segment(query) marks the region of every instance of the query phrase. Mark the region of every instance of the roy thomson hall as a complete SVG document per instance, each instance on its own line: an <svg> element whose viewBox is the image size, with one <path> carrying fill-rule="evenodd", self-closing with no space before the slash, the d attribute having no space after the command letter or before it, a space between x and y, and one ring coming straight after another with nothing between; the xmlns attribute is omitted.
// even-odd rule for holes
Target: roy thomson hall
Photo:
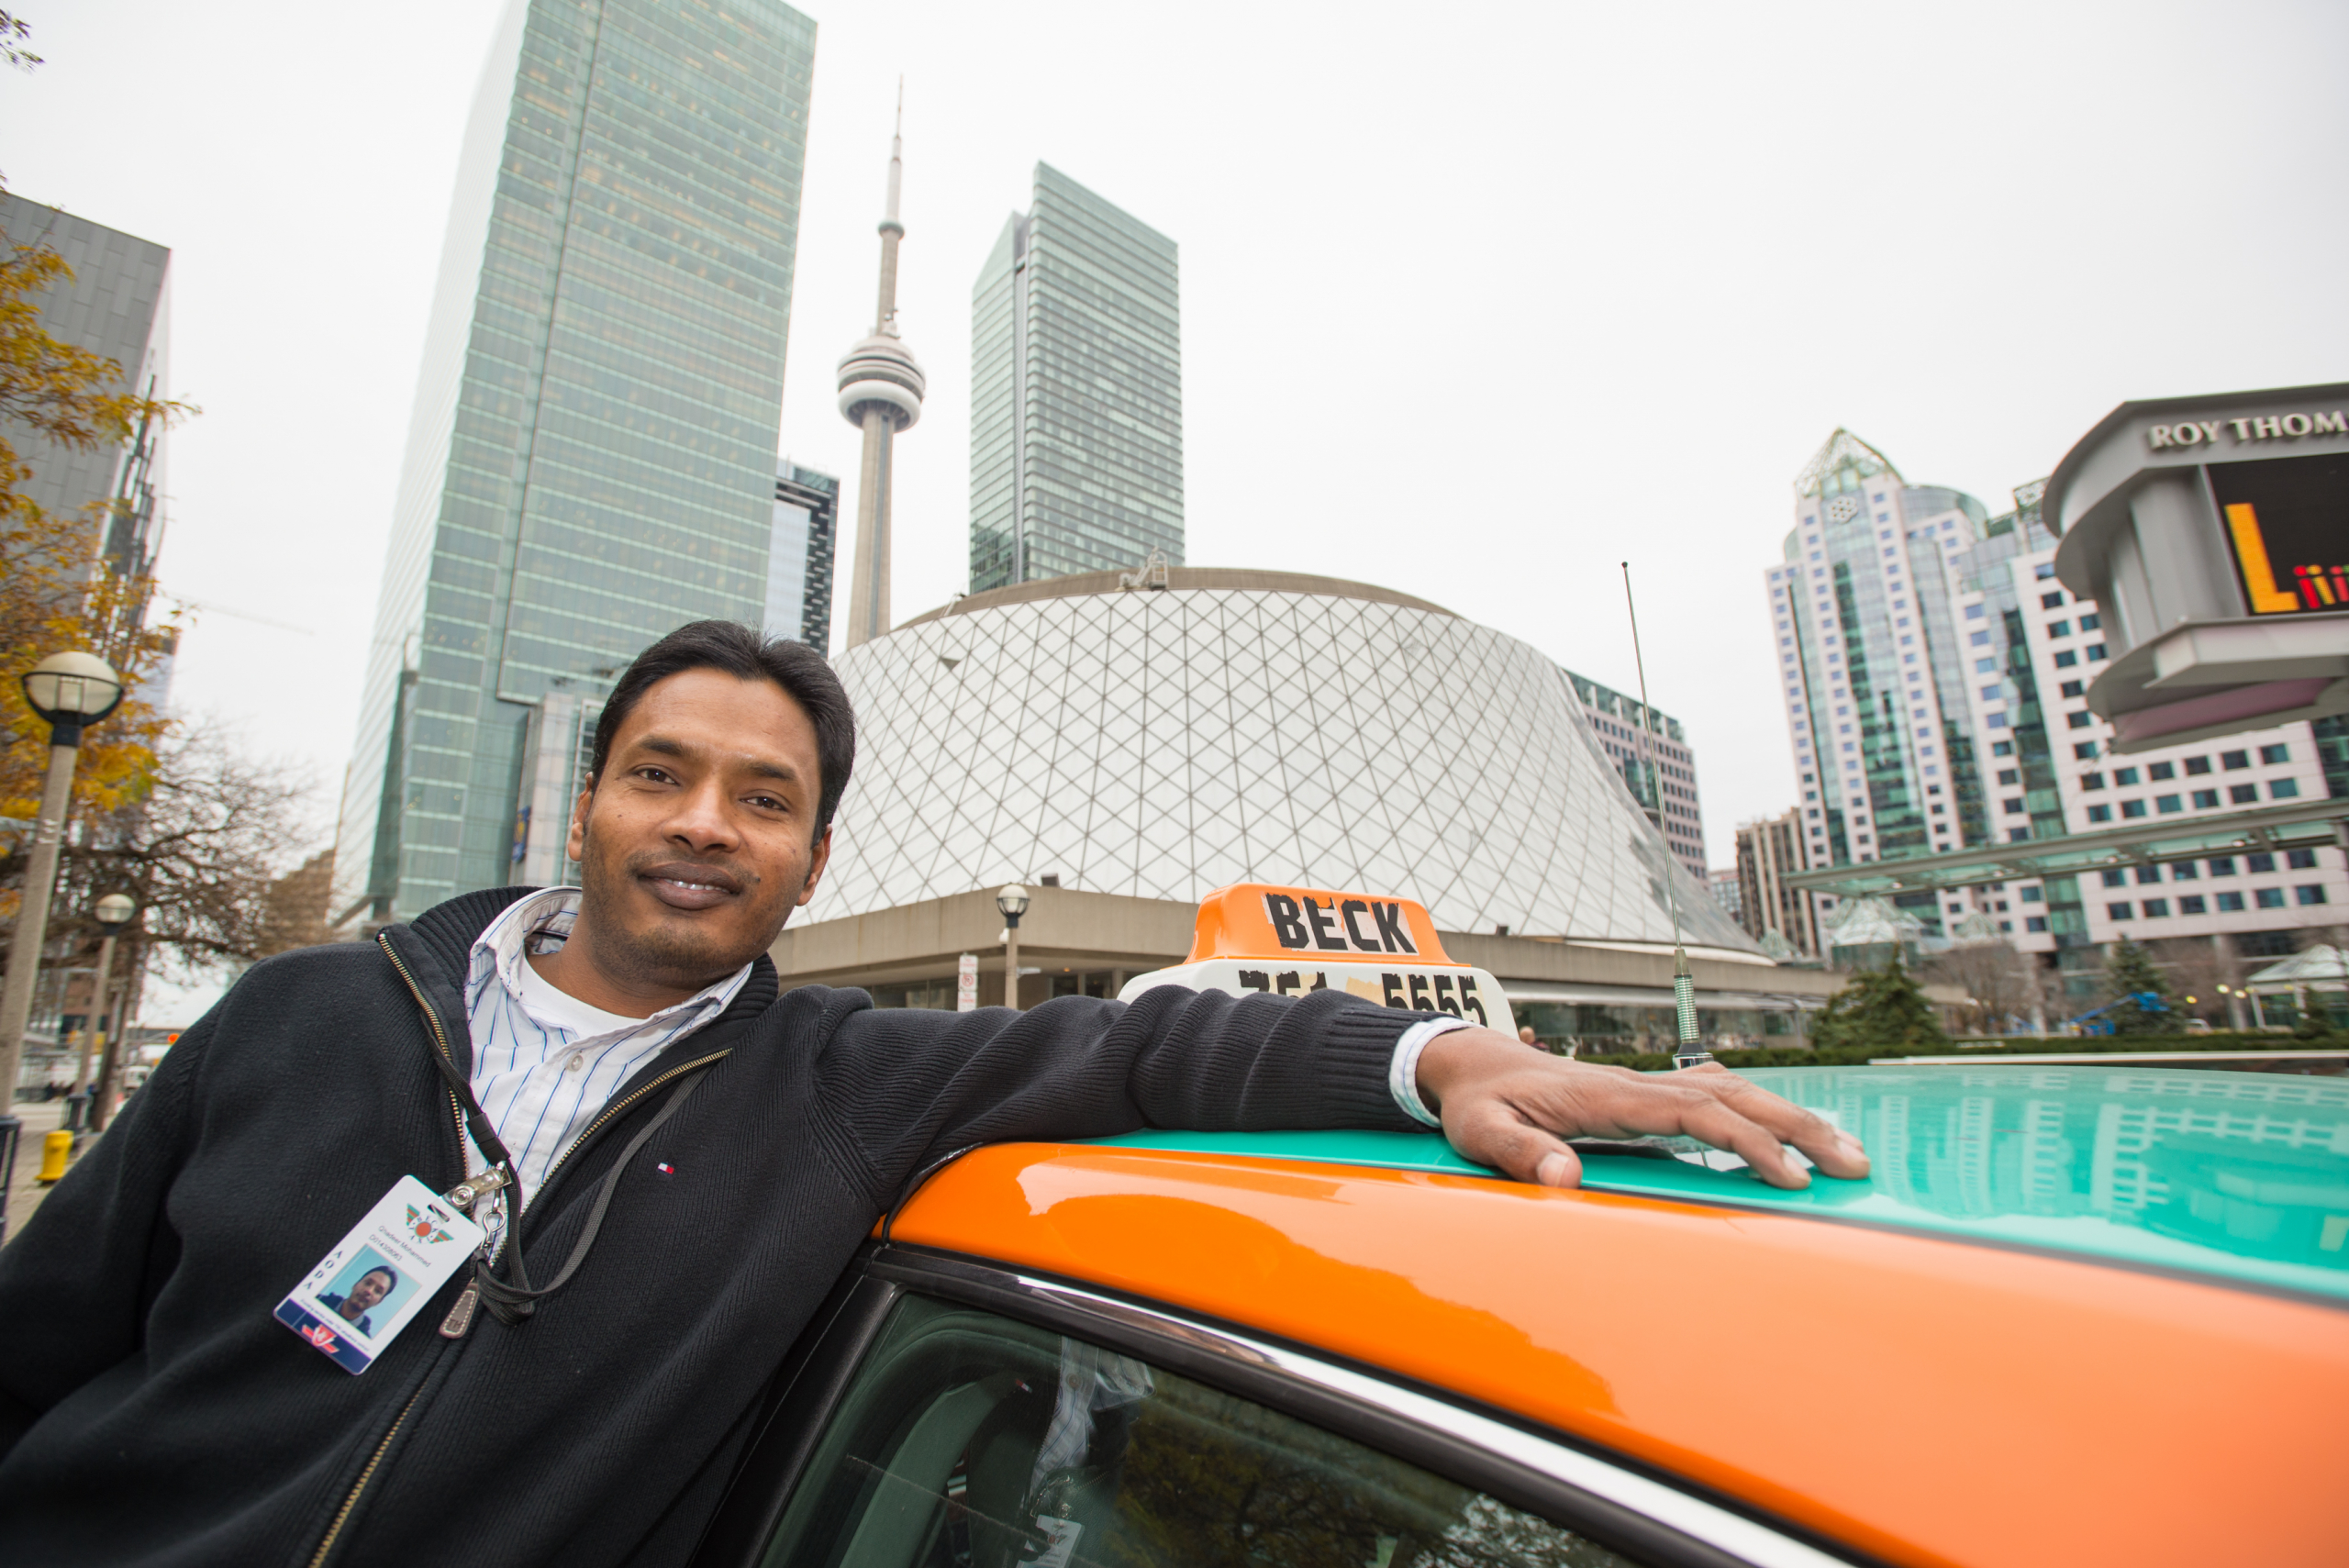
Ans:
<svg viewBox="0 0 2349 1568"><path fill-rule="evenodd" d="M1567 673L1530 646L1412 596L1355 583L1286 573L1177 567L1158 574L1086 573L984 591L908 621L835 659L861 720L858 764L837 820L830 870L809 907L774 949L786 982L864 986L881 1006L954 1007L962 955L977 956L983 1006L1003 1000L1004 925L995 889L1019 881L1033 897L1019 930L1024 1006L1063 995L1116 995L1130 976L1183 962L1204 895L1240 881L1345 889L1423 903L1453 959L1499 977L1514 1014L1550 1044L1601 1051L1670 1049L1673 901L1677 901L1710 1043L1788 1042L1839 981L1819 969L1776 965L1720 908L1638 802Z"/></svg>

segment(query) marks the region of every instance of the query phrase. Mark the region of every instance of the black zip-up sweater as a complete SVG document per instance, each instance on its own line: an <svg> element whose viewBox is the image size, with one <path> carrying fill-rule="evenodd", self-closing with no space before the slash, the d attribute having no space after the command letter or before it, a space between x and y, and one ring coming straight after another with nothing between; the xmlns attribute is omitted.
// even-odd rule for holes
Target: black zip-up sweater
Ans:
<svg viewBox="0 0 2349 1568"><path fill-rule="evenodd" d="M463 1176L453 1102L429 1053L444 1048L471 1071L462 986L471 943L525 889L464 895L384 934L384 945L306 949L257 964L174 1048L114 1127L0 1254L0 1560L19 1568L71 1564L569 1568L682 1562L716 1505L763 1384L885 1207L932 1159L978 1142L1108 1135L1141 1127L1410 1129L1386 1084L1394 1042L1418 1018L1326 992L1297 999L1154 989L1132 1005L1071 996L1028 1012L874 1010L863 991L779 987L765 957L725 1014L643 1068L529 1202L518 1232L534 1280L549 1279L571 1251L600 1178L684 1067L725 1053L623 1175L596 1245L571 1283L515 1327L481 1313L461 1340L435 1331L463 1280L450 1280L367 1372L354 1378L272 1318L284 1294L404 1174L443 1191Z"/></svg>

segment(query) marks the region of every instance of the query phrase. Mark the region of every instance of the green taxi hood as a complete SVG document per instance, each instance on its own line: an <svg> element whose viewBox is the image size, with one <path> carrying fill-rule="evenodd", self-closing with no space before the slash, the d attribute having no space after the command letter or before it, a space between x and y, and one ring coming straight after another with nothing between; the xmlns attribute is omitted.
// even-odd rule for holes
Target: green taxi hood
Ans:
<svg viewBox="0 0 2349 1568"><path fill-rule="evenodd" d="M1858 1182L1815 1176L1800 1192L1770 1188L1734 1160L1685 1140L1642 1140L1616 1155L1586 1151L1584 1185L1594 1190L1785 1212L2221 1279L2229 1283L2349 1301L2349 1081L2284 1074L2120 1067L1953 1067L1754 1068L1743 1075L1857 1133L1870 1152L1874 1174ZM1152 1130L1097 1140L1099 1145L1353 1164L1488 1177L1495 1173L1459 1157L1438 1135L1375 1132L1194 1133Z"/></svg>

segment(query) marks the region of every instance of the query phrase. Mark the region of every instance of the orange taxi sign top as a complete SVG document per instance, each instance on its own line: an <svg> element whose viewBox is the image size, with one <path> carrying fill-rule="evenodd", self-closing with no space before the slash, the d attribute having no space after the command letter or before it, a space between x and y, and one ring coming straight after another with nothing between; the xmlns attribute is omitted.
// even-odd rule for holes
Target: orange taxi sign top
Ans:
<svg viewBox="0 0 2349 1568"><path fill-rule="evenodd" d="M1315 957L1330 962L1391 962L1401 957L1424 964L1451 965L1427 911L1416 901L1350 892L1258 884L1238 884L1211 892L1198 906L1193 946L1186 962L1196 964L1211 959Z"/></svg>

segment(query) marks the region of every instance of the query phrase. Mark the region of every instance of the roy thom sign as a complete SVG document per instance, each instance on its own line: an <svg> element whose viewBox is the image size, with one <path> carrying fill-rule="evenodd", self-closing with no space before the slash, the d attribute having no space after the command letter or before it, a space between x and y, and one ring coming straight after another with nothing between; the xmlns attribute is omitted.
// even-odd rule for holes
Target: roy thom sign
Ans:
<svg viewBox="0 0 2349 1568"><path fill-rule="evenodd" d="M2150 450L2220 446L2222 430L2231 434L2230 445L2244 445L2269 440L2294 440L2304 437L2349 434L2349 423L2342 410L2289 413L2277 416L2183 421L2147 428L2146 438Z"/></svg>

